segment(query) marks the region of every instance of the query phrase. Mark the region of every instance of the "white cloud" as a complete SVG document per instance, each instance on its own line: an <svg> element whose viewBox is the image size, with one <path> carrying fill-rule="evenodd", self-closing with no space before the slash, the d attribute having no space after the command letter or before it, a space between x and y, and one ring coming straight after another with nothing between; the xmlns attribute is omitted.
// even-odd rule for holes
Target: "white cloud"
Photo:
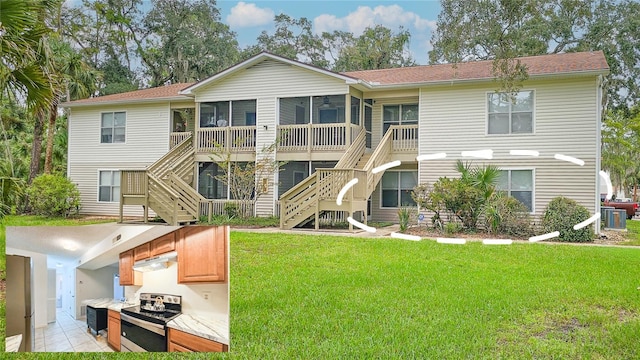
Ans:
<svg viewBox="0 0 640 360"><path fill-rule="evenodd" d="M259 8L253 3L246 3L241 1L231 9L229 14L226 19L227 24L232 28L240 28L260 26L268 24L274 20L274 11L268 8Z"/></svg>
<svg viewBox="0 0 640 360"><path fill-rule="evenodd" d="M381 5L374 8L367 6L359 6L356 10L341 18L328 14L322 14L314 19L314 29L318 34L324 31L345 30L354 33L355 36L359 35L368 27L380 24L395 30L401 25L406 29L413 28L420 30L435 29L436 22L431 20L421 18L418 14L410 11L405 11L400 5L391 5L387 6Z"/></svg>

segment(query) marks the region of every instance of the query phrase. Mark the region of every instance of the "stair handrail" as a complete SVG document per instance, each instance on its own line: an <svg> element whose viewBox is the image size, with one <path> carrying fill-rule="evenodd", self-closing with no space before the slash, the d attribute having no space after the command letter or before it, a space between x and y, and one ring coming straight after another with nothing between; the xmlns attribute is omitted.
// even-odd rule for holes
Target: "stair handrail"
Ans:
<svg viewBox="0 0 640 360"><path fill-rule="evenodd" d="M200 203L208 200L173 172L169 172L169 180L170 188L178 194L178 201L186 211L197 219L200 217Z"/></svg>
<svg viewBox="0 0 640 360"><path fill-rule="evenodd" d="M157 178L153 173L147 172L147 177L149 184L148 189L152 188L152 183L158 186L165 197L168 197L171 204L165 204L168 208L168 205L172 205L172 209L163 208L155 212L158 213L163 211L167 211L172 214L171 217L172 221L170 223L173 225L177 225L177 207L179 195L167 186L161 179ZM149 191L149 198L156 198L158 202L162 202L162 199L158 196L156 192Z"/></svg>
<svg viewBox="0 0 640 360"><path fill-rule="evenodd" d="M382 172L373 175L372 170L376 167L388 162L392 150L394 133L401 126L392 125L387 131L363 168L367 173L367 197L371 195L383 174Z"/></svg>
<svg viewBox="0 0 640 360"><path fill-rule="evenodd" d="M158 169L161 169L163 164L167 162L178 154L182 153L184 150L188 150L192 145L192 134L190 133L184 140L174 147L148 167L147 168L148 171L156 174ZM170 161L169 164L172 165Z"/></svg>
<svg viewBox="0 0 640 360"><path fill-rule="evenodd" d="M336 162L335 168L354 168L360 158L364 152L366 148L366 132L363 128L356 137L350 146L337 163Z"/></svg>

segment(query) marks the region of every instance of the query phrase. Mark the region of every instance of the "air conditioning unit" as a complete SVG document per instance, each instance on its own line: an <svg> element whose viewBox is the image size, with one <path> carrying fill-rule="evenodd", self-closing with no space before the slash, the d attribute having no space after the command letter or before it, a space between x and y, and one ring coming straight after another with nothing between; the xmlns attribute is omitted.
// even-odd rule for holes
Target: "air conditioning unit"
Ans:
<svg viewBox="0 0 640 360"><path fill-rule="evenodd" d="M622 209L605 209L605 230L617 230L626 231L626 210Z"/></svg>

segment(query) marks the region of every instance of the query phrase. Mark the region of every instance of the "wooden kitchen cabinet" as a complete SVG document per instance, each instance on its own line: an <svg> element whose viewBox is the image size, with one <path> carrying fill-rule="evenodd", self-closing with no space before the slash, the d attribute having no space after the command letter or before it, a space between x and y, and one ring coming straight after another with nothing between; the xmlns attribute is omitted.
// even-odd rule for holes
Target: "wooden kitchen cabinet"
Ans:
<svg viewBox="0 0 640 360"><path fill-rule="evenodd" d="M168 352L224 352L228 351L228 346L224 344L177 330L169 327L168 332Z"/></svg>
<svg viewBox="0 0 640 360"><path fill-rule="evenodd" d="M120 323L120 313L116 311L112 310L108 310L108 336L107 340L109 345L117 351L120 351L120 332L121 328Z"/></svg>
<svg viewBox="0 0 640 360"><path fill-rule="evenodd" d="M121 286L130 285L142 286L142 273L133 270L134 257L134 253L133 249L120 253L119 258L119 278Z"/></svg>
<svg viewBox="0 0 640 360"><path fill-rule="evenodd" d="M170 252L175 250L175 233L177 232L172 232L156 239L150 242L150 256L156 256L165 253Z"/></svg>
<svg viewBox="0 0 640 360"><path fill-rule="evenodd" d="M178 266L178 283L188 283L225 282L227 276L226 272L227 268L227 248L228 226L188 226L181 228L178 232L177 254Z"/></svg>
<svg viewBox="0 0 640 360"><path fill-rule="evenodd" d="M147 243L141 245L133 249L134 251L134 262L146 259L150 257L150 247L151 243L147 241Z"/></svg>

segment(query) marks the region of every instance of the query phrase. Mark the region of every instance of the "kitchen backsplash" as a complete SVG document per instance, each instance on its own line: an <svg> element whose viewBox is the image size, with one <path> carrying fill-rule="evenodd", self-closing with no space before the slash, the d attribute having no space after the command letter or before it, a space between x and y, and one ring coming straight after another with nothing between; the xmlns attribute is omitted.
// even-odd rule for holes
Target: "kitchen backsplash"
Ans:
<svg viewBox="0 0 640 360"><path fill-rule="evenodd" d="M188 314L206 317L212 317L220 319L226 319L229 312L229 297L227 284L194 284L185 285L177 283L177 263L172 263L167 269L145 272L143 274L143 286L125 286L125 295L129 301L134 301L139 304L139 293L160 293L178 295L182 295L182 312ZM209 299L204 299L206 295Z"/></svg>

